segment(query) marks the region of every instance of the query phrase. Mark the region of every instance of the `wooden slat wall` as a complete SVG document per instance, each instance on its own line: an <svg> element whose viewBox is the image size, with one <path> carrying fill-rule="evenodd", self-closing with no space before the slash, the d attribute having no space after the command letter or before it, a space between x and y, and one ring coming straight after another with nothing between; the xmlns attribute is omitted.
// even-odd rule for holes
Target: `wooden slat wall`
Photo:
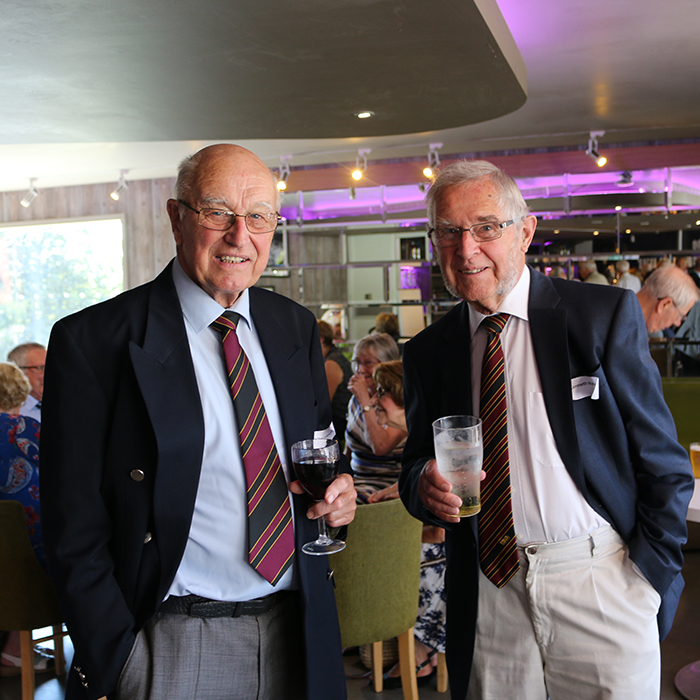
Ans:
<svg viewBox="0 0 700 700"><path fill-rule="evenodd" d="M124 218L124 256L125 288L130 288L153 279L174 255L175 249L165 204L172 192L175 178L130 181L127 191L117 203L108 196L114 187L114 183L43 189L28 209L19 204L26 191L0 193L0 223L33 222L116 215L122 214Z"/></svg>
<svg viewBox="0 0 700 700"><path fill-rule="evenodd" d="M30 207L25 209L19 203L25 192L0 193L0 223L37 222L46 220L97 217L122 214L124 218L124 254L125 288L128 289L153 279L175 254L175 247L165 204L172 192L174 178L130 181L128 189L117 203L108 196L114 187L114 183L43 189ZM305 270L303 277L303 295L300 289L302 279L294 269L289 276L281 278L263 277L259 284L273 287L277 292L296 300L312 309L317 316L321 316L320 305L325 302L339 302L347 299L345 270ZM291 232L288 241L289 262L293 265L307 263L338 264L342 261L340 233L336 230L325 231Z"/></svg>

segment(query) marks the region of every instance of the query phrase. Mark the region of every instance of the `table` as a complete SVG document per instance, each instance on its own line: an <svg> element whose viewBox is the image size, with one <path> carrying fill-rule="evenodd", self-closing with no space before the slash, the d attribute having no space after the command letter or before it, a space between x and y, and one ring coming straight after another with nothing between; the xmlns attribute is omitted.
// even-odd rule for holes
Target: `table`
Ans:
<svg viewBox="0 0 700 700"><path fill-rule="evenodd" d="M693 700L700 698L700 660L686 666L677 673L674 679L674 683L679 693L686 699ZM687 520L695 522L700 522L700 479L695 479L695 487L692 499L689 505Z"/></svg>

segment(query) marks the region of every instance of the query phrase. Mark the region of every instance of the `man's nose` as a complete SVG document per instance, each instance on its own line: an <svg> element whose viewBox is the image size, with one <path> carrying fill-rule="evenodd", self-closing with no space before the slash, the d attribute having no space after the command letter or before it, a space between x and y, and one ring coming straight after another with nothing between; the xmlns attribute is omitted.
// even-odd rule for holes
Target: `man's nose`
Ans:
<svg viewBox="0 0 700 700"><path fill-rule="evenodd" d="M474 238L469 230L463 230L457 246L457 252L460 257L467 259L480 251L480 245Z"/></svg>
<svg viewBox="0 0 700 700"><path fill-rule="evenodd" d="M228 239L230 237L234 239L242 235L247 237L249 233L245 221L245 217L241 216L235 216L230 227L225 231L225 235Z"/></svg>

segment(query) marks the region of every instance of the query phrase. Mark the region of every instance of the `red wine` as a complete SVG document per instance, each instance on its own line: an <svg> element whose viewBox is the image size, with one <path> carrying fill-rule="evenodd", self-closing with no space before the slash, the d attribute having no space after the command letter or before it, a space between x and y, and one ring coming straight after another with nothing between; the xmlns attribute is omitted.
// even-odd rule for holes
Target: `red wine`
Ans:
<svg viewBox="0 0 700 700"><path fill-rule="evenodd" d="M338 466L338 460L330 461L309 459L298 462L294 462L294 466L297 476L305 490L314 500L318 501L323 500L326 490L337 474Z"/></svg>

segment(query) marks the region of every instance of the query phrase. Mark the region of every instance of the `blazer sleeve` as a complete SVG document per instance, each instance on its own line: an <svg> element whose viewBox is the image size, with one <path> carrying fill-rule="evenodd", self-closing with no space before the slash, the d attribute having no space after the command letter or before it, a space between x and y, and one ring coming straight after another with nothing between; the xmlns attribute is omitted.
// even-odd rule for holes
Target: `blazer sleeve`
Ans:
<svg viewBox="0 0 700 700"><path fill-rule="evenodd" d="M631 557L662 597L682 569L683 558L681 548L687 537L686 519L688 504L693 492L694 481L687 453L679 443L673 418L665 402L659 373L650 355L646 329L639 304L633 293L623 293L613 318L606 344L603 366L604 376L616 403L627 438L627 458L632 469L636 491L635 520L634 530L628 542ZM615 422L611 411L607 424L607 440L613 444L621 441L614 433ZM605 418L606 407L604 403L600 408ZM586 451L586 442L581 442L582 448Z"/></svg>
<svg viewBox="0 0 700 700"><path fill-rule="evenodd" d="M411 515L424 522L450 529L450 524L438 518L423 506L418 494L419 478L425 464L435 457L432 429L432 424L439 412L438 387L442 384L439 376L433 371L439 363L433 358L420 363L420 348L416 353L416 341L411 341L404 346L403 357L404 402L408 431L408 435L402 458L402 469L399 479L399 490L402 501Z"/></svg>
<svg viewBox="0 0 700 700"><path fill-rule="evenodd" d="M62 611L76 650L85 697L98 698L113 691L122 667L134 641L134 620L114 576L114 563L109 544L112 537L112 522L101 492L104 455L110 417L110 409L100 381L64 323L54 325L47 353L46 379L42 411L40 492L43 512L45 545L50 575L55 584Z"/></svg>

